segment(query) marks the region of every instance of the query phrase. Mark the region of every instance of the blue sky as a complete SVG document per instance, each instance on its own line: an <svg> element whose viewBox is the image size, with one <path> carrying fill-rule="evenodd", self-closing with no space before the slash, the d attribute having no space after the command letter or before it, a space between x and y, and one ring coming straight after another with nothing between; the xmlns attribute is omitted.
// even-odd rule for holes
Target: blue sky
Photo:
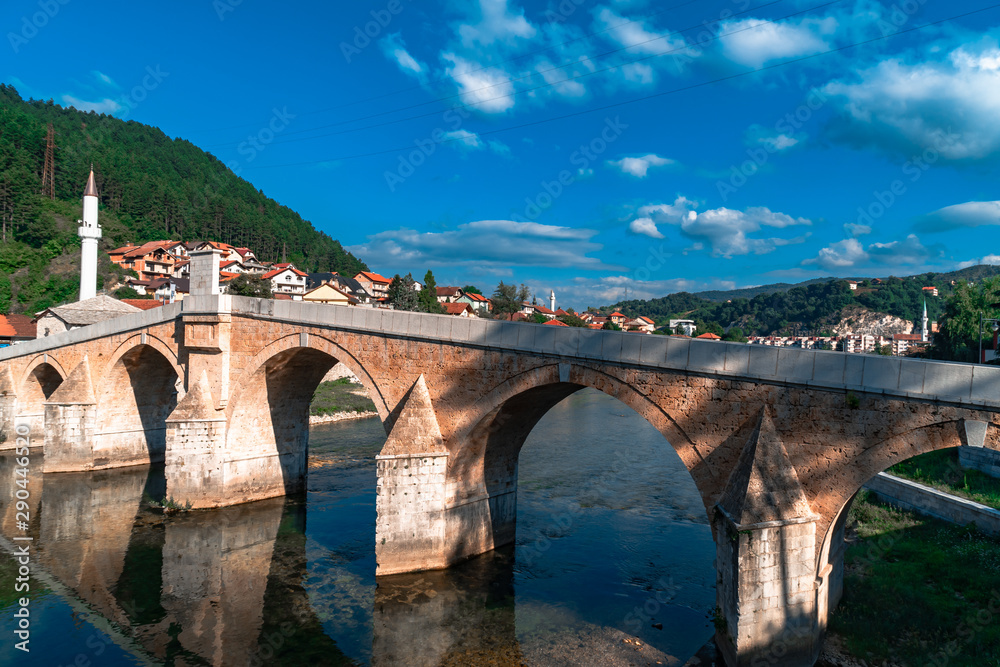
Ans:
<svg viewBox="0 0 1000 667"><path fill-rule="evenodd" d="M525 282L541 296L553 288L561 305L580 307L636 297L838 275L899 275L1000 261L996 230L1000 222L1000 8L984 10L991 2L774 0L544 0L381 0L340 3L209 0L158 3L9 0L1 10L0 76L27 95L151 124L209 150L273 198L295 209L384 274L433 269L439 284L476 284L488 292L499 280Z"/></svg>

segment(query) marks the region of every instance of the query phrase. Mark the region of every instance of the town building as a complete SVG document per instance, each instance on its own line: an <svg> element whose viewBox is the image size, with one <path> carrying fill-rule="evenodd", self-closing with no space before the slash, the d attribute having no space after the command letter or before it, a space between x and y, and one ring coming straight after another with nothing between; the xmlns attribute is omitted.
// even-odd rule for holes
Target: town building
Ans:
<svg viewBox="0 0 1000 667"><path fill-rule="evenodd" d="M294 297L303 295L306 291L306 279L309 275L304 272L300 271L289 264L284 264L283 266L275 265L277 267L262 275L262 278L271 282L272 293L278 294L279 293L290 294Z"/></svg>
<svg viewBox="0 0 1000 667"><path fill-rule="evenodd" d="M357 274L354 278L368 294L369 294L376 300L382 299L386 297L391 280L377 273L364 271Z"/></svg>
<svg viewBox="0 0 1000 667"><path fill-rule="evenodd" d="M24 341L35 339L37 335L36 325L28 316L16 314L10 314L6 315L0 315L0 347L6 347Z"/></svg>
<svg viewBox="0 0 1000 667"><path fill-rule="evenodd" d="M355 297L329 283L322 283L317 286L310 289L303 294L302 300L306 302L317 303L321 303L333 305L352 306L359 304L359 300Z"/></svg>
<svg viewBox="0 0 1000 667"><path fill-rule="evenodd" d="M35 319L36 325L36 337L41 338L132 313L141 312L138 308L105 295L99 295L89 299L61 306L48 308L38 313Z"/></svg>

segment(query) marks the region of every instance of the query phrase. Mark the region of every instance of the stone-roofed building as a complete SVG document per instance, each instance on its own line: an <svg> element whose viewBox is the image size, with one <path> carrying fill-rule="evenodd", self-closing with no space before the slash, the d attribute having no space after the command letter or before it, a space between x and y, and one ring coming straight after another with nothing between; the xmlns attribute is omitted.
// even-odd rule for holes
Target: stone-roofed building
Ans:
<svg viewBox="0 0 1000 667"><path fill-rule="evenodd" d="M35 319L37 327L36 337L40 338L114 318L134 313L141 312L139 308L105 295L99 295L90 299L61 306L46 309L37 315Z"/></svg>

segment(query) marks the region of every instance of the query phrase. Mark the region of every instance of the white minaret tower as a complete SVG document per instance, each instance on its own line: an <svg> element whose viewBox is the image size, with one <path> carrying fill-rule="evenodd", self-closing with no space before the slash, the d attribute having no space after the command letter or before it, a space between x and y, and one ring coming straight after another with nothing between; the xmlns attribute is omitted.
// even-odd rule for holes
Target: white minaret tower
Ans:
<svg viewBox="0 0 1000 667"><path fill-rule="evenodd" d="M924 304L922 322L921 341L926 343L928 340L928 318L926 304L926 299L924 299Z"/></svg>
<svg viewBox="0 0 1000 667"><path fill-rule="evenodd" d="M550 310L554 311L556 310L555 303L555 297L554 290L550 290L549 300L550 302Z"/></svg>
<svg viewBox="0 0 1000 667"><path fill-rule="evenodd" d="M97 261L97 244L102 235L101 229L98 223L98 194L92 166L83 197L83 220L78 221L79 225L78 234L81 239L82 250L80 288L80 301L86 300L96 296Z"/></svg>

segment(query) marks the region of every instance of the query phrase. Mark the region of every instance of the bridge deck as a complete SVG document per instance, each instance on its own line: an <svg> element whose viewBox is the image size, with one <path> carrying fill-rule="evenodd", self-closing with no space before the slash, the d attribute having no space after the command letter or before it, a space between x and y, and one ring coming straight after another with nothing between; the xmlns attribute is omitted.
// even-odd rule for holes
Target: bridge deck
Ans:
<svg viewBox="0 0 1000 667"><path fill-rule="evenodd" d="M532 354L670 370L724 379L862 392L958 404L964 407L1000 407L1000 368L992 366L742 344L620 332L583 329L364 308L333 307L328 305L219 295L215 296L190 296L182 302L120 317L0 350L0 361L41 353L98 338L135 331L187 315L227 313L279 322L325 327L390 337L438 341L457 345L528 352Z"/></svg>

